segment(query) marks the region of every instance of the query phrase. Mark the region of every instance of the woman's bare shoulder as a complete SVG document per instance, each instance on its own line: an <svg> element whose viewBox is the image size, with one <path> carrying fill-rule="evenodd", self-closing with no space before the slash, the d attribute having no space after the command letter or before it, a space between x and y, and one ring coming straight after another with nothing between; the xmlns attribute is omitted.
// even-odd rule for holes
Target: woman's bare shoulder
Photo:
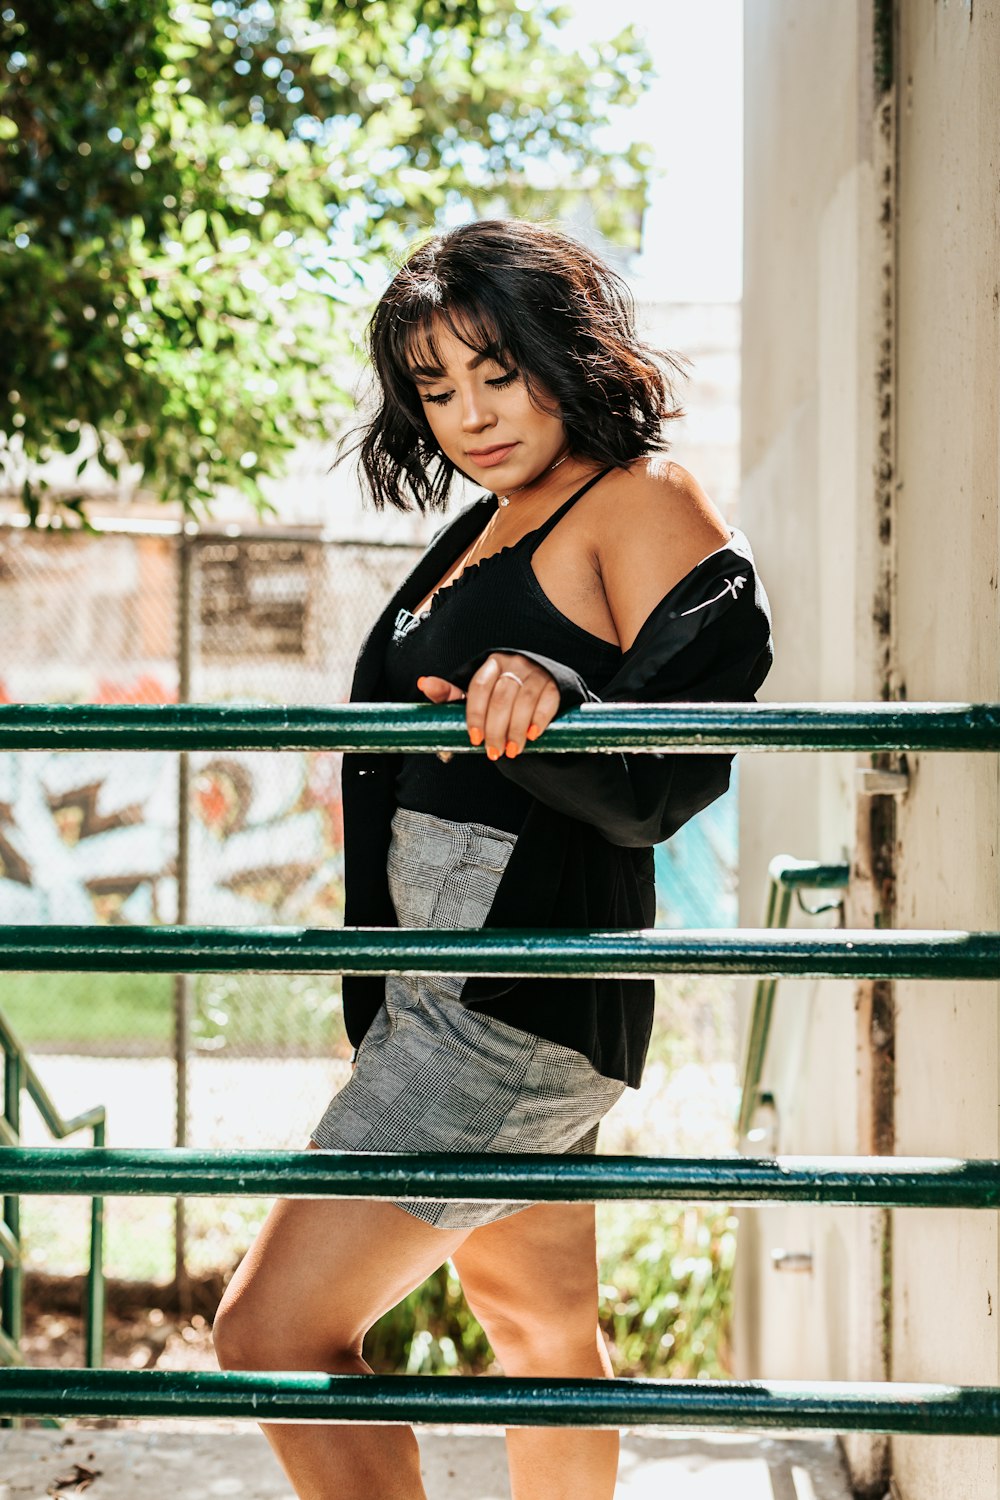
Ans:
<svg viewBox="0 0 1000 1500"><path fill-rule="evenodd" d="M624 649L630 645L645 619L661 598L707 556L730 540L731 528L695 477L686 468L662 455L648 456L609 477L600 487L604 497L597 527L597 560L607 599Z"/></svg>
<svg viewBox="0 0 1000 1500"><path fill-rule="evenodd" d="M603 529L607 544L613 547L617 541L628 547L628 539L637 531L648 539L658 538L684 551L704 545L707 552L729 540L730 528L718 508L694 475L675 460L661 454L640 457L627 467L613 472L600 487L604 499L605 519L614 519L614 524ZM623 526L623 519L636 524Z"/></svg>

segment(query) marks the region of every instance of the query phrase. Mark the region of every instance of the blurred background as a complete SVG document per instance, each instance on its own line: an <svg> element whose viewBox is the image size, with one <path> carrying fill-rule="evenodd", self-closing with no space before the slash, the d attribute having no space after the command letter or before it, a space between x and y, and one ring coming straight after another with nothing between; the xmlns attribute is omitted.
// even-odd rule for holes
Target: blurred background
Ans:
<svg viewBox="0 0 1000 1500"><path fill-rule="evenodd" d="M335 704L346 699L356 652L369 623L441 521L439 516L376 513L364 500L351 461L331 467L366 387L364 320L399 259L428 229L504 214L553 220L602 251L630 282L644 335L690 361L670 452L696 475L731 525L739 525L742 15L734 0L537 3L526 0L394 0L389 4L52 0L44 16L18 0L1 10L6 59L0 125L4 352L0 397L0 702ZM0 754L0 921L324 925L343 920L339 754ZM299 1146L349 1069L337 978L318 976L4 975L0 1007L64 1114L106 1103L111 1145ZM600 1204L604 1324L620 1374L727 1374L729 1283L737 1220L727 1209ZM602 1151L721 1155L733 1149L738 1086L732 983L722 978L664 978L644 1088L628 1092L602 1127ZM188 1311L237 1264L267 1203L114 1199L108 1203L107 1265L114 1278L161 1289L146 1300ZM658 926L735 926L738 763L729 793L657 851ZM386 1359L409 1372L488 1367L489 1353L446 1270L380 1327ZM23 1207L28 1266L71 1277L85 1264L86 1202L30 1198ZM38 1360L77 1359L71 1316L36 1323ZM205 1343L178 1322L149 1359L213 1362ZM27 1115L24 1138L43 1143L41 1122Z"/></svg>

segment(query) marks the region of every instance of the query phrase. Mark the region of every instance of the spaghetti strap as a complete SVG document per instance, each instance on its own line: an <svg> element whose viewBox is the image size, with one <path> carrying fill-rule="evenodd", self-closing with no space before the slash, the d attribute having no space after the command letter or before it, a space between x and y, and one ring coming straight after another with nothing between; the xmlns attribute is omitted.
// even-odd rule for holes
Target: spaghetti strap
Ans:
<svg viewBox="0 0 1000 1500"><path fill-rule="evenodd" d="M533 553L536 548L567 511L594 485L612 471L614 466L610 466L591 477L558 508L544 523L529 534L532 539L531 553Z"/></svg>

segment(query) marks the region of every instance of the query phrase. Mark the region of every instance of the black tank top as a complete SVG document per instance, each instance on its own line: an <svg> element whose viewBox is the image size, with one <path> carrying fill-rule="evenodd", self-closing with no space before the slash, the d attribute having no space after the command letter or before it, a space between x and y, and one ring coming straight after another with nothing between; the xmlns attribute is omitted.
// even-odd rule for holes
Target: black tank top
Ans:
<svg viewBox="0 0 1000 1500"><path fill-rule="evenodd" d="M386 659L386 683L390 702L429 702L416 686L417 677L427 674L449 679L449 672L473 656L503 646L535 651L572 667L596 693L621 667L622 649L569 620L545 595L530 564L534 551L572 505L611 469L593 476L541 525L512 544L466 567L454 582L438 589L420 616L403 607L398 612ZM403 755L396 781L396 805L457 821L472 821L518 833L533 798L505 777L480 748L455 753L447 763L430 753Z"/></svg>

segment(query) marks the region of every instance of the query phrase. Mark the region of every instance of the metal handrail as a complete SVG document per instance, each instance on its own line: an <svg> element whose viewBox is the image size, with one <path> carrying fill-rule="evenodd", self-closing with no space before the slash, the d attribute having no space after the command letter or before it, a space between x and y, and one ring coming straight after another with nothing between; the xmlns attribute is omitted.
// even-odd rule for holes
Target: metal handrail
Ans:
<svg viewBox="0 0 1000 1500"><path fill-rule="evenodd" d="M63 1139L82 1129L91 1129L107 1123L105 1106L99 1105L72 1117L66 1118L60 1113L46 1090L32 1064L26 1048L20 1043L4 1016L0 1013L0 1045L5 1055L19 1054L22 1060L22 1086L33 1102L53 1138Z"/></svg>
<svg viewBox="0 0 1000 1500"><path fill-rule="evenodd" d="M847 863L824 863L802 860L786 855L777 855L769 862L765 928L788 928L793 893L797 894L800 906L812 916L843 907L842 899L807 908L802 900L802 889L847 889L851 870ZM747 1031L737 1125L737 1139L744 1139L759 1096L759 1086L765 1060L777 981L775 976L761 977L755 985ZM897 970L892 975L880 977L901 977Z"/></svg>
<svg viewBox="0 0 1000 1500"><path fill-rule="evenodd" d="M5 1157L20 1150L21 1094L28 1094L53 1140L63 1140L82 1130L91 1130L94 1148L104 1148L106 1140L106 1109L99 1105L67 1119L58 1110L31 1063L26 1050L7 1021L0 1014L0 1047L4 1056L4 1112L0 1120L0 1142ZM0 1238L0 1253L4 1266L0 1298L0 1364L21 1364L20 1346L23 1326L23 1263L20 1240L20 1189L5 1190ZM105 1291L103 1257L104 1196L98 1187L91 1196L90 1257L86 1285L85 1338L84 1358L88 1367L99 1367L103 1360Z"/></svg>
<svg viewBox="0 0 1000 1500"><path fill-rule="evenodd" d="M747 1202L813 1202L839 1206L1000 1208L1000 1161L989 1159L823 1156L676 1158L604 1155L567 1157L542 1153L419 1153L307 1151L206 1151L189 1148L104 1150L44 1148L0 1152L0 1191L85 1196L98 1189L112 1196L247 1196L305 1198L448 1199L493 1201L652 1200Z"/></svg>
<svg viewBox="0 0 1000 1500"><path fill-rule="evenodd" d="M547 726L542 741L525 744L523 755L587 750L640 752L679 748L711 753L735 753L742 750L909 750L1000 751L1000 703L937 702L883 702L763 703L684 701L669 703L588 703L569 710ZM456 705L359 703L314 707L184 703L168 705L0 705L0 750L75 749L296 750L421 752L445 749L483 755L470 747L463 709Z"/></svg>
<svg viewBox="0 0 1000 1500"><path fill-rule="evenodd" d="M242 1417L258 1421L473 1424L612 1427L667 1423L672 1427L809 1429L1000 1436L1000 1388L923 1382L840 1382L684 1380L627 1378L576 1379L543 1377L400 1376L282 1372L121 1370L23 1369L0 1372L0 1413L34 1415L56 1411L77 1417L173 1417L181 1410L194 1417Z"/></svg>
<svg viewBox="0 0 1000 1500"><path fill-rule="evenodd" d="M420 929L373 927L327 928L272 928L36 925L0 929L0 968L106 973L128 967L134 972L319 972L347 974L384 973L456 973L493 976L616 977L670 973L790 975L819 978L851 977L977 980L1000 978L1000 932L954 929L841 929L806 933L768 929L623 929L582 932L578 929Z"/></svg>

